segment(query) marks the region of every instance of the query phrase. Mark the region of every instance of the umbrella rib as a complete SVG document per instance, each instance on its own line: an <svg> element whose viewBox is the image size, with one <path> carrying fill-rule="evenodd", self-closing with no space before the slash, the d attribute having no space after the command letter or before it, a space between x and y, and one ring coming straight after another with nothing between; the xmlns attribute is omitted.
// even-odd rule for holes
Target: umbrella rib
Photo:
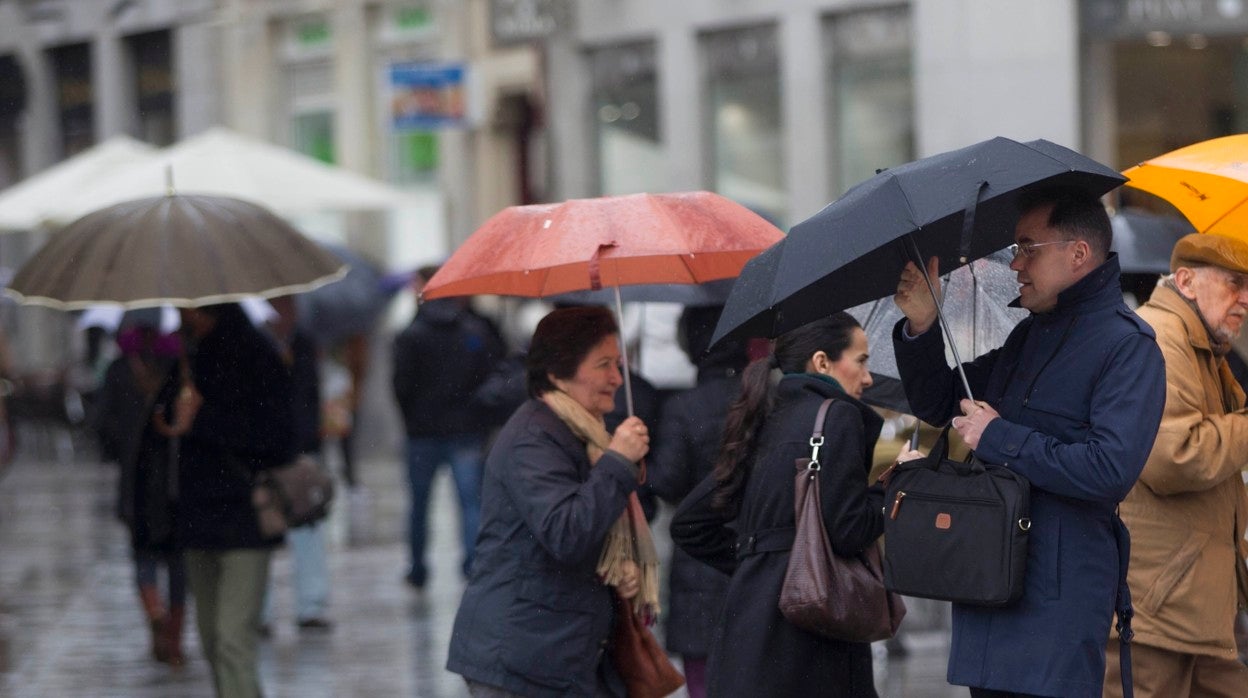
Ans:
<svg viewBox="0 0 1248 698"><path fill-rule="evenodd" d="M1227 218L1234 212L1242 206L1248 201L1248 197L1240 198L1239 202L1229 207L1219 216L1208 224L1201 232L1207 232L1213 229L1218 223Z"/></svg>

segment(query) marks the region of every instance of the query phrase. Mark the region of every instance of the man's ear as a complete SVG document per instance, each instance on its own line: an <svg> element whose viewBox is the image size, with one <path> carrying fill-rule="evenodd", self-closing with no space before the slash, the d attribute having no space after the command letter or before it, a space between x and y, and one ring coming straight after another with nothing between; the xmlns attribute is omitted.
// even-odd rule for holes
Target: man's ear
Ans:
<svg viewBox="0 0 1248 698"><path fill-rule="evenodd" d="M1174 277L1175 285L1181 295L1188 300L1195 300L1196 296L1195 283L1197 274L1194 269L1186 267L1179 267L1174 273Z"/></svg>
<svg viewBox="0 0 1248 698"><path fill-rule="evenodd" d="M1090 245L1084 240L1075 240L1074 247L1074 262L1078 268L1091 261L1091 252Z"/></svg>

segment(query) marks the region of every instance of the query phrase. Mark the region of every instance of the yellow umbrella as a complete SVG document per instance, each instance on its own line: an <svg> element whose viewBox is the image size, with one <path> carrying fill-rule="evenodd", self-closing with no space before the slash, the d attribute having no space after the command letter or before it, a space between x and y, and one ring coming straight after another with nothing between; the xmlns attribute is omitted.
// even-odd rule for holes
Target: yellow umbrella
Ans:
<svg viewBox="0 0 1248 698"><path fill-rule="evenodd" d="M1153 194L1169 202L1188 218L1198 232L1212 232L1248 237L1248 134L1239 134L1204 141L1175 150L1148 160L1123 172L1129 179L1126 185Z"/></svg>

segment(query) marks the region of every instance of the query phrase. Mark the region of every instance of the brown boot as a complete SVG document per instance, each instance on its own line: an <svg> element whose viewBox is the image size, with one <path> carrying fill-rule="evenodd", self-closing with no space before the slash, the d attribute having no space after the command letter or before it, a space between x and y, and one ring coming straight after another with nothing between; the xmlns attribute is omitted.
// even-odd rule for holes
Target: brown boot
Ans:
<svg viewBox="0 0 1248 698"><path fill-rule="evenodd" d="M152 655L158 661L164 661L164 638L165 628L168 616L158 588L154 586L145 586L139 587L139 592L144 611L149 623L151 638Z"/></svg>
<svg viewBox="0 0 1248 698"><path fill-rule="evenodd" d="M163 662L175 667L179 667L185 664L185 657L182 651L181 641L185 617L185 605L172 605L169 610L162 637Z"/></svg>

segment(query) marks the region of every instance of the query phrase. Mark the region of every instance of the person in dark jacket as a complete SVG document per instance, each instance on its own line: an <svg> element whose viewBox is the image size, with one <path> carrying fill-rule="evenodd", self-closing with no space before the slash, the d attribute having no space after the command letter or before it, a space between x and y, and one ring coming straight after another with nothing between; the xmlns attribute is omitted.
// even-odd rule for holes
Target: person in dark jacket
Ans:
<svg viewBox="0 0 1248 698"><path fill-rule="evenodd" d="M404 421L407 438L406 453L410 491L409 528L410 565L404 579L413 587L421 590L428 581L428 569L425 558L428 501L434 476L442 463L450 466L461 508L462 574L467 577L472 563L474 546L479 526L483 449L489 427L488 415L473 399L475 393L505 354L505 347L496 330L485 319L472 312L465 299L449 298L422 302L410 325L394 339L392 387ZM418 275L416 291L436 272L436 268L422 268Z"/></svg>
<svg viewBox="0 0 1248 698"><path fill-rule="evenodd" d="M185 613L186 578L182 547L177 534L176 451L168 438L158 433L153 422L154 413L171 407L169 380L181 351L176 336L160 334L155 325L145 322L123 322L116 339L122 355L109 364L98 397L98 428L107 453L113 454L120 466L118 485L118 514L129 530L139 595L151 633L152 656L157 660L177 667L185 663L181 642ZM158 577L162 566L167 574L167 595L162 596Z"/></svg>
<svg viewBox="0 0 1248 698"><path fill-rule="evenodd" d="M1121 622L1131 602L1126 577L1129 538L1115 510L1139 478L1156 437L1166 397L1165 366L1152 329L1122 302L1117 254L1109 251L1113 230L1100 200L1081 189L1039 189L1020 197L1013 263L1020 285L1018 304L1031 312L1008 337L1004 345L963 365L976 401L968 400L956 371L948 366L934 301L920 270L912 263L903 271L894 300L906 316L894 329L894 349L906 394L916 416L935 426L949 422L981 459L1010 467L1031 481L1031 522L1023 596L1001 609L953 604L953 633L948 672L949 683L969 686L972 696L1025 695L1100 698L1105 674L1105 647L1116 608ZM937 259L932 258L926 273L939 290Z"/></svg>
<svg viewBox="0 0 1248 698"><path fill-rule="evenodd" d="M473 696L585 696L622 695L624 689L605 652L613 622L613 591L600 574L600 556L636 488L640 470L637 463L648 451L649 437L644 423L636 417L626 418L611 436L606 432L602 417L613 408L615 392L621 385L617 326L610 312L598 307L555 310L538 323L527 358L527 380L531 397L510 418L493 444L485 469L481 531L477 542L476 561L454 623L446 669L464 676ZM645 598L638 566L627 562L613 590L623 599Z"/></svg>
<svg viewBox="0 0 1248 698"><path fill-rule="evenodd" d="M211 667L216 694L224 698L250 698L261 695L257 651L261 609L268 578L271 551L283 542L281 537L266 539L261 535L252 501L252 482L257 472L288 463L294 456L291 377L270 342L257 330L236 303L181 310L184 337L189 339L187 368L175 377L177 388L172 425L158 415L157 423L166 435L180 437L179 472L180 535L186 550L187 572L195 603L200 643Z"/></svg>
<svg viewBox="0 0 1248 698"><path fill-rule="evenodd" d="M707 675L709 696L876 696L870 643L841 642L805 631L788 622L777 607L795 533L794 461L811 455L809 441L820 406L825 399L833 400L825 417L821 478L821 513L834 553L851 558L873 544L883 531L882 489L867 485L874 447L884 421L860 399L863 389L871 384L866 336L855 319L843 312L793 330L777 339L773 355L752 362L744 372L740 396L731 405L713 474L699 483L681 504L671 524L672 539L684 552L732 576L712 643ZM772 370L784 372L778 383L772 386ZM908 450L904 460L922 455Z"/></svg>
<svg viewBox="0 0 1248 698"><path fill-rule="evenodd" d="M700 482L711 474L720 446L729 406L740 392L741 374L748 361L744 343L735 340L721 343L708 353L709 344L722 306L686 307L678 322L678 341L697 369L697 383L695 387L668 398L661 411L661 423L654 440L655 446L648 467L648 483L651 489L667 502L677 504ZM681 656L690 698L702 698L705 694L706 665L712 634L719 620L729 577L674 547L669 570L669 609L665 619L665 643L668 650Z"/></svg>
<svg viewBox="0 0 1248 698"><path fill-rule="evenodd" d="M268 300L277 315L270 319L264 328L290 375L295 449L297 454L307 454L322 463L322 407L319 371L320 358L317 345L310 333L298 325L296 304L294 296L282 296ZM327 617L331 587L324 519L289 529L287 535L294 564L292 578L295 594L296 627L302 630L331 630L333 624ZM274 610L273 591L271 585L262 610L262 635L271 635Z"/></svg>

